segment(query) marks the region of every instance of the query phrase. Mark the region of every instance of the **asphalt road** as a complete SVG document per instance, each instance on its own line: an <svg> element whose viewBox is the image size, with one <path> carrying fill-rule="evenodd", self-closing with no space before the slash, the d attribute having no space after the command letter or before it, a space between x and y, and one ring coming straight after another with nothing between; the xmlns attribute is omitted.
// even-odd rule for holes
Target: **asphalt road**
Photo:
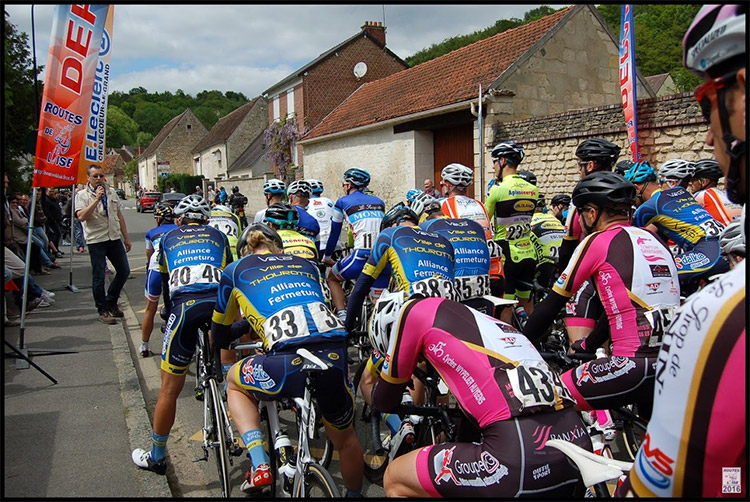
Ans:
<svg viewBox="0 0 750 502"><path fill-rule="evenodd" d="M219 497L220 493L216 465L212 458L207 462L193 462L195 458L202 457L200 430L202 423L202 404L194 399L195 372L191 366L183 391L178 399L176 420L170 435L167 448L168 466L167 476L172 495L179 497ZM135 199L130 198L124 202L124 213L133 249L128 254L131 270L131 277L126 283L122 300L126 300L129 307L122 309L125 313L125 331L136 352L141 340L141 324L145 306L144 291L146 264L144 238L146 232L155 226L153 212L139 213L135 211ZM134 362L149 417L152 419L160 385L160 362L161 344L163 337L159 328L163 323L157 315L149 346L154 355L147 358L138 357ZM231 476L232 496L244 496L239 488L250 465L249 458L236 456ZM339 470L338 457L335 453L329 471L343 493L344 487ZM384 493L381 486L371 485L365 478L363 494L368 497L383 497ZM290 420L291 416L281 413L282 425L293 435L295 427ZM150 448L150 435L142 438L142 448Z"/></svg>

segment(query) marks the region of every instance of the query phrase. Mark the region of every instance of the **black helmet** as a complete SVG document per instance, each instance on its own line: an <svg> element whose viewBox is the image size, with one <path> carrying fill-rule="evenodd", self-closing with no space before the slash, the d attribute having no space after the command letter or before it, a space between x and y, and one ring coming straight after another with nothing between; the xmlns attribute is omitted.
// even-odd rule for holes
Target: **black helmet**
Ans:
<svg viewBox="0 0 750 502"><path fill-rule="evenodd" d="M154 213L154 217L159 218L170 221L174 220L174 211L171 205L164 203L159 203L155 205Z"/></svg>
<svg viewBox="0 0 750 502"><path fill-rule="evenodd" d="M572 200L576 207L582 207L588 203L592 203L600 208L604 208L619 204L626 204L630 205L634 204L636 192L634 185L622 176L608 171L599 171L590 174L583 178L575 187L573 193Z"/></svg>
<svg viewBox="0 0 750 502"><path fill-rule="evenodd" d="M539 196L536 202L536 207L539 208L543 208L546 206L546 202L545 198L543 194L539 194Z"/></svg>
<svg viewBox="0 0 750 502"><path fill-rule="evenodd" d="M591 138L582 142L576 149L575 156L586 161L591 160L600 161L609 168L614 162L618 158L621 148L615 144L602 138Z"/></svg>
<svg viewBox="0 0 750 502"><path fill-rule="evenodd" d="M232 189L233 194L234 193L239 192L239 188L238 186L234 186Z"/></svg>
<svg viewBox="0 0 750 502"><path fill-rule="evenodd" d="M569 206L571 202L571 198L569 195L563 194L556 194L551 200L551 205L554 206L561 204L568 206Z"/></svg>
<svg viewBox="0 0 750 502"><path fill-rule="evenodd" d="M506 141L496 145L491 152L492 159L505 158L513 164L517 166L521 163L525 156L524 152L522 147L512 141Z"/></svg>
<svg viewBox="0 0 750 502"><path fill-rule="evenodd" d="M414 211L403 203L398 203L386 212L382 220L380 229L381 231L392 226L392 225L397 224L406 219L410 219L413 223L417 224L419 222L419 218Z"/></svg>
<svg viewBox="0 0 750 502"><path fill-rule="evenodd" d="M724 176L724 175L717 161L713 159L702 159L693 163L694 171L692 177L695 179L702 179L700 178L717 181Z"/></svg>
<svg viewBox="0 0 750 502"><path fill-rule="evenodd" d="M369 173L362 169L355 167L349 169L344 172L343 177L344 181L358 188L366 187L369 183L371 178Z"/></svg>
<svg viewBox="0 0 750 502"><path fill-rule="evenodd" d="M624 176L627 171L631 168L634 163L633 161L629 160L624 160L619 162L615 165L614 172L623 176Z"/></svg>
<svg viewBox="0 0 750 502"><path fill-rule="evenodd" d="M263 222L269 222L279 227L279 229L295 229L299 220L299 216L297 211L291 204L280 202L271 205L267 208Z"/></svg>
<svg viewBox="0 0 750 502"><path fill-rule="evenodd" d="M276 231L266 224L262 223L255 223L245 228L238 239L236 245L237 257L243 256L241 252L247 243L247 239L250 233L256 231L260 231L277 245L281 249L283 249L283 241Z"/></svg>
<svg viewBox="0 0 750 502"><path fill-rule="evenodd" d="M527 182L535 186L537 185L537 178L532 172L523 170L525 171L517 171L517 175L518 175Z"/></svg>

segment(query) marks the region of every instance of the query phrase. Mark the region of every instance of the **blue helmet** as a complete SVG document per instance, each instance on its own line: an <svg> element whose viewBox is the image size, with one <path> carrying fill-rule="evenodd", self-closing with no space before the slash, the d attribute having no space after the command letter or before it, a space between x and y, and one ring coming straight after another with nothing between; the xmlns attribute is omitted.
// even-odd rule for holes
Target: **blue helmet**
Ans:
<svg viewBox="0 0 750 502"><path fill-rule="evenodd" d="M630 169L626 172L624 177L628 180L634 183L640 183L657 180L657 174L647 161L642 161L632 165Z"/></svg>
<svg viewBox="0 0 750 502"><path fill-rule="evenodd" d="M344 172L343 177L344 181L358 188L362 188L366 187L369 183L371 179L370 174L366 171L359 168L355 167L349 169Z"/></svg>
<svg viewBox="0 0 750 502"><path fill-rule="evenodd" d="M263 186L263 194L285 194L286 190L286 185L283 181L278 179L273 178L266 181Z"/></svg>
<svg viewBox="0 0 750 502"><path fill-rule="evenodd" d="M417 188L416 188L409 190L406 194L406 198L410 203L414 201L415 197L421 193L423 193L423 191Z"/></svg>

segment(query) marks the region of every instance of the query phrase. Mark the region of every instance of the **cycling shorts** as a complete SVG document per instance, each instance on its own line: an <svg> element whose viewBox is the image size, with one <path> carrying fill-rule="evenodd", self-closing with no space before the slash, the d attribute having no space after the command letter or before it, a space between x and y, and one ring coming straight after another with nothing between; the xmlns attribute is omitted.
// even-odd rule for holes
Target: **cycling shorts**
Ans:
<svg viewBox="0 0 750 502"><path fill-rule="evenodd" d="M202 298L190 299L173 305L169 313L165 328L165 335L163 339L161 369L166 372L175 375L185 375L196 349L198 330L205 325L210 325L216 300L216 293Z"/></svg>
<svg viewBox="0 0 750 502"><path fill-rule="evenodd" d="M507 498L520 496L565 498L583 496L585 488L580 480L578 470L561 451L545 445L547 440L553 438L566 439L588 450L592 450L591 442L578 412L571 408L562 410L546 413L538 413L492 423L482 430L483 439L482 443L444 443L423 447L416 456L416 471L421 486L432 497L470 498L497 497Z"/></svg>
<svg viewBox="0 0 750 502"><path fill-rule="evenodd" d="M356 281L360 274L369 257L371 250L361 249L354 249L352 252L335 263L330 272L338 281L342 282L346 280L351 280ZM385 273L381 273L375 281L371 289L377 291L377 295L389 286L390 274Z"/></svg>
<svg viewBox="0 0 750 502"><path fill-rule="evenodd" d="M280 351L267 354L249 356L233 365L228 376L240 387L250 393L256 400L272 401L281 398L303 397L306 378L305 373L301 371L303 358L292 351ZM332 364L332 368L320 374L316 377L312 395L316 400L325 423L336 429L343 430L349 427L353 422L355 406L354 393L349 374L346 349L343 342L327 342L316 344L306 344L306 348L314 355Z"/></svg>
<svg viewBox="0 0 750 502"><path fill-rule="evenodd" d="M729 270L729 263L721 254L721 248L717 239L712 239L708 240L704 239L696 244L692 249L683 252L675 256L675 264L677 268L679 281L683 290L693 290L698 281L702 279L706 279L715 274L720 274Z"/></svg>
<svg viewBox="0 0 750 502"><path fill-rule="evenodd" d="M531 288L524 283L530 284L534 277L537 263L533 258L525 258L518 261L511 260L511 251L510 246L507 241L499 241L504 257L505 290L505 297L511 299L514 297L525 299L529 299L531 295Z"/></svg>
<svg viewBox="0 0 750 502"><path fill-rule="evenodd" d="M653 395L657 358L612 356L591 361L565 372L561 377L563 384L567 387L575 399L578 407L584 411L607 409L625 406L631 404L637 404L640 415L646 419L650 418L653 401Z"/></svg>
<svg viewBox="0 0 750 502"><path fill-rule="evenodd" d="M151 302L158 302L162 292L162 280L160 272L157 270L147 270L144 295L147 300Z"/></svg>
<svg viewBox="0 0 750 502"><path fill-rule="evenodd" d="M597 320L602 315L604 311L592 280L588 279L582 283L575 295L571 296L566 304L566 326L586 327L593 329Z"/></svg>

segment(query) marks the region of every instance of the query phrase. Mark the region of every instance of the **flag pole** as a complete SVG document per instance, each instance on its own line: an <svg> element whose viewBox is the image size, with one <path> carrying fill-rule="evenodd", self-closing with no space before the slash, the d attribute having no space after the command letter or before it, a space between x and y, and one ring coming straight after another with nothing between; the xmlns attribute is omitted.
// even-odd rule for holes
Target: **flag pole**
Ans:
<svg viewBox="0 0 750 502"><path fill-rule="evenodd" d="M483 127L483 121L482 116L483 112L482 93L482 86L480 82L479 89L478 125L479 129L479 154L480 176L480 201L485 202L485 186L484 181L485 177L484 154Z"/></svg>
<svg viewBox="0 0 750 502"><path fill-rule="evenodd" d="M69 282L67 289L74 293L79 293L80 289L73 284L73 256L75 244L74 240L75 222L75 196L76 184L73 184L71 188L71 213L69 217L70 225L70 245L69 268Z"/></svg>

